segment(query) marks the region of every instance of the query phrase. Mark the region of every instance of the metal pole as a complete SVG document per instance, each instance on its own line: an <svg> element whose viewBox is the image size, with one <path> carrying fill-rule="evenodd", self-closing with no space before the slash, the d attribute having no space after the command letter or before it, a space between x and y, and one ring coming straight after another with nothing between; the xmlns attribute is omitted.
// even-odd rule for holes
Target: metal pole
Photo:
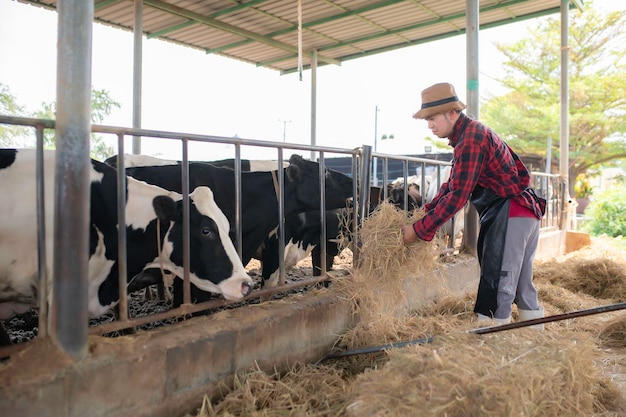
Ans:
<svg viewBox="0 0 626 417"><path fill-rule="evenodd" d="M377 134L378 116L379 108L377 104L375 107L375 116L374 137L374 153L378 152L377 151ZM378 186L377 173L377 159L374 155L373 162L373 169L372 182L374 186Z"/></svg>
<svg viewBox="0 0 626 417"><path fill-rule="evenodd" d="M619 310L626 309L626 302L603 306L545 317L518 322L489 327L475 329L468 331L468 333L479 334L484 334L493 333L545 323L569 319ZM318 363L328 359L338 358L362 354L380 352L394 348L399 348L411 345L431 343L435 337L429 337L377 346L361 348L349 351L333 353L321 358Z"/></svg>
<svg viewBox="0 0 626 417"><path fill-rule="evenodd" d="M317 51L313 50L311 53L311 122L311 134L310 143L312 146L316 146L316 126L317 114L316 110L317 98ZM312 150L310 154L311 161L315 161L316 157L316 152Z"/></svg>
<svg viewBox="0 0 626 417"><path fill-rule="evenodd" d="M142 53L143 19L143 0L134 0L134 26L133 30L134 40L133 71L133 128L141 129L142 113ZM132 144L132 154L141 154L141 136L134 136Z"/></svg>
<svg viewBox="0 0 626 417"><path fill-rule="evenodd" d="M479 118L479 10L478 0L466 0L466 45L467 55L466 59L467 73L467 96L468 114L477 119ZM479 226L478 214L474 206L471 203L466 206L464 233L463 234L463 247L466 253L474 255L477 253L477 246Z"/></svg>
<svg viewBox="0 0 626 417"><path fill-rule="evenodd" d="M567 228L567 204L564 203L570 199L569 188L569 121L568 117L569 109L569 102L568 98L569 90L569 77L568 72L569 52L568 39L569 25L568 21L569 11L569 0L561 0L561 9L561 95L560 99L561 103L560 132L560 175L562 179L563 186L561 194L561 215L559 227L561 231Z"/></svg>
<svg viewBox="0 0 626 417"><path fill-rule="evenodd" d="M58 1L57 81L56 140L56 158L54 218L53 307L49 316L52 341L62 350L77 360L87 356L88 290L88 262L90 203L90 180L91 88L92 24L94 13L94 3L81 0Z"/></svg>

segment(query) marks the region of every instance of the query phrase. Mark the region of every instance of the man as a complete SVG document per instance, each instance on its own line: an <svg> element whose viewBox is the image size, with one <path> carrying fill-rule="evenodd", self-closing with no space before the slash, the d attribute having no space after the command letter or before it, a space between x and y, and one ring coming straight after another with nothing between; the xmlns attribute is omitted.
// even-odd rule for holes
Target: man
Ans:
<svg viewBox="0 0 626 417"><path fill-rule="evenodd" d="M475 308L479 320L493 319L500 324L510 323L513 302L517 305L520 321L543 317L543 309L539 304L536 290L532 281L532 266L539 238L540 219L545 214L545 200L539 198L529 186L530 174L518 156L488 127L462 113L466 106L458 99L454 87L448 83L438 83L422 91L422 108L412 117L426 120L431 131L440 138L447 138L453 150L451 174L432 201L424 206L425 216L412 225L403 226L401 230L405 245L420 239L427 241L432 240L438 228L464 207L468 200L474 204L480 216L480 230L478 240L478 257L481 273Z"/></svg>

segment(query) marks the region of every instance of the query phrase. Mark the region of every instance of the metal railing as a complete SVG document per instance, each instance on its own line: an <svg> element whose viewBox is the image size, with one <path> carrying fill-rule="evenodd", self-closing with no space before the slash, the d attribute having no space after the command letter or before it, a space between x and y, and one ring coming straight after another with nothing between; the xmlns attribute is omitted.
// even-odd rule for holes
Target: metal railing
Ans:
<svg viewBox="0 0 626 417"><path fill-rule="evenodd" d="M258 140L119 127L92 125L92 132L112 136L116 139L118 155L123 155L126 141L140 136L146 141L159 139L179 143L182 156L183 201L187 200L190 191L188 185L189 147L190 143L222 144L231 147L235 157L235 199L237 208L236 217L236 248L240 257L242 253L241 204L241 148L273 148L276 152L277 168L283 166L285 150L310 152L319 155L320 180L321 263L322 275L285 284L284 247L284 228L279 228L279 249L280 283L277 287L257 289L241 301L231 302L220 299L194 304L190 303L189 260L189 226L183 228L184 254L184 284L183 305L163 312L131 317L126 313L128 305L126 262L126 236L121 232L118 237L119 287L120 291L119 308L121 313L117 320L89 327L89 333L102 335L169 319L185 317L191 314L270 297L275 294L312 286L330 279L326 272L326 241L324 183L325 158L329 155L349 156L352 160L351 173L353 180L353 195L358 197L352 207L353 231L354 263L358 258L358 218L366 218L369 207L369 187L360 187L360 184L370 184L371 165L373 156L381 160L383 185L397 178L389 178L388 163L392 160L401 161L403 167L402 178L404 182L404 201L407 205L407 182L411 175L421 175L419 181L421 190L427 190L427 174L432 182L439 185L447 179L441 176L450 163L432 159L372 153L369 146L353 149L347 149ZM547 199L547 212L541 224L543 231L559 228L562 203L559 199L562 183L558 175L532 173L533 185L539 194ZM44 256L46 250L43 233L45 229L41 226L38 233L39 263L39 336L48 336L52 330L48 326L47 280ZM18 125L34 128L36 135L35 147L43 149L44 130L54 129L54 121L0 115L0 124ZM118 224L124 224L125 180L123 158L119 158L122 164L118 170ZM279 224L284 224L284 200L280 198L278 214ZM43 188L41 180L43 170L38 160L38 194ZM43 195L37 209L38 217L44 217ZM55 303L73 302L73 300L56 299L48 308L55 309ZM283 178L279 176L279 195L283 196L284 187ZM408 171L408 162L419 164L414 173ZM388 197L387 186L382 186L383 199ZM459 250L459 245L453 240L450 249ZM183 209L184 216L189 216L188 207ZM0 354L12 350L2 347Z"/></svg>
<svg viewBox="0 0 626 417"><path fill-rule="evenodd" d="M277 160L277 168L283 166L284 152L288 150L314 152L318 155L320 182L321 263L322 275L285 284L284 247L285 249L284 228L279 227L279 244L280 284L275 287L255 290L241 301L213 300L196 304L190 303L189 260L189 249L187 245L183 250L184 278L184 292L182 305L164 312L134 317L127 316L128 296L125 289L128 283L126 253L126 235L119 232L118 241L119 252L118 259L120 273L119 284L120 291L119 306L120 316L114 321L89 327L89 333L101 335L136 327L149 323L174 318L186 317L191 314L267 297L277 293L284 293L300 288L309 287L330 279L326 272L326 219L324 215L325 207L325 155L336 154L350 157L355 161L361 150L302 145L298 144L247 139L140 129L93 125L92 132L108 135L114 135L117 139L118 155L124 155L125 140L141 136L145 141L158 138L180 142L183 159L181 166L183 181L183 202L187 200L190 191L188 188L189 142L226 144L232 146L235 157L235 196L237 209L236 218L241 220L241 153L242 147L272 148L276 150ZM0 115L0 124L18 125L35 128L39 140L37 145L38 149L43 149L43 132L47 129L54 129L54 121ZM43 295L39 301L40 320L39 325L39 335L47 335L53 330L48 327L46 318L49 313L45 295L47 291L46 268L40 263L39 294ZM124 224L125 190L125 177L123 168L123 158L118 158L118 162L122 164L118 170L118 224ZM242 239L241 222L237 221L235 226L237 238L237 249L240 257ZM284 221L284 198L279 199L278 222L280 226ZM60 303L74 302L60 297L48 306L51 311ZM279 196L284 196L283 175L278 175ZM183 227L183 242L189 242L189 227ZM42 253L46 252L43 236L38 236ZM357 185L354 181L352 194L357 196ZM45 212L44 202L42 198L41 206L37 212ZM38 167L38 184L42 183L42 176ZM183 216L188 218L188 209L183 208ZM1 354L7 349L0 349Z"/></svg>
<svg viewBox="0 0 626 417"><path fill-rule="evenodd" d="M562 192L563 182L559 174L550 174L538 172L531 172L531 185L539 196L546 199L546 212L544 216L541 220L541 231L557 230L560 228L562 212L565 203L561 200L561 196L565 194Z"/></svg>

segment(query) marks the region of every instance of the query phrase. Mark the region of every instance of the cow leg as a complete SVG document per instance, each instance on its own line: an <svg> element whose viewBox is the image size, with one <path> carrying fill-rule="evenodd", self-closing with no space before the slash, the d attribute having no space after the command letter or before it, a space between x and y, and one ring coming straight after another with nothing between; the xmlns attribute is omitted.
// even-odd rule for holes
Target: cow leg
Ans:
<svg viewBox="0 0 626 417"><path fill-rule="evenodd" d="M333 265L335 256L339 254L338 244L331 242L327 242L326 265L326 271L330 271ZM312 258L313 272L313 276L321 276L321 250L320 245L316 245L313 249L311 254ZM323 286L327 287L330 285L329 281L325 281Z"/></svg>
<svg viewBox="0 0 626 417"><path fill-rule="evenodd" d="M135 326L136 327L131 327L124 329L119 330L119 334L122 335L128 335L133 334L137 332L137 327ZM120 317L120 305L116 304L113 309L113 313L116 321L118 321ZM127 317L130 317L130 304L128 307L127 313Z"/></svg>
<svg viewBox="0 0 626 417"><path fill-rule="evenodd" d="M265 288L266 284L269 287L274 287L278 285L278 280L277 273L279 270L279 239L275 234L266 239L262 250L261 259L262 268L261 277L262 279L261 284L261 288Z"/></svg>
<svg viewBox="0 0 626 417"><path fill-rule="evenodd" d="M0 322L0 347L12 345L12 342L8 333L2 322Z"/></svg>
<svg viewBox="0 0 626 417"><path fill-rule="evenodd" d="M152 293L149 286L156 285L157 287L158 295L158 299L164 301L169 299L169 296L166 291L161 270L157 268L151 268L145 270L134 276L129 283L128 290L129 293L137 291L145 288L145 299L152 299ZM165 273L169 273L169 271L165 271Z"/></svg>

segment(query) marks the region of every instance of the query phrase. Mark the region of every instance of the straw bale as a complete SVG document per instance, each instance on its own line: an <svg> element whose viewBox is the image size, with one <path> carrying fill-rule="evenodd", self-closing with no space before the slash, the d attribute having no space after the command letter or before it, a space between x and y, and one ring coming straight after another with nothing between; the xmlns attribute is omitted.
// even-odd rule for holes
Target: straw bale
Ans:
<svg viewBox="0 0 626 417"><path fill-rule="evenodd" d="M602 387L592 361L596 355L592 340L575 333L566 336L530 330L518 333L495 334L479 338L474 335L452 335L435 338L432 344L414 346L389 352L390 359L384 368L359 375L351 386L347 416L407 416L519 416L587 416L604 407L596 401Z"/></svg>

